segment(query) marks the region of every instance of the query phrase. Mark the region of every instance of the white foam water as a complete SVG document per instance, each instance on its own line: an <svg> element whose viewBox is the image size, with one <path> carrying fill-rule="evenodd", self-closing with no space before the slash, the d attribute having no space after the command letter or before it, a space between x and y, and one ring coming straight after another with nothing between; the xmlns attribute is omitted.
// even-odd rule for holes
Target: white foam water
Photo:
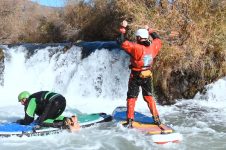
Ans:
<svg viewBox="0 0 226 150"><path fill-rule="evenodd" d="M93 51L91 54L84 58L80 47L74 46L66 52L63 51L63 46L48 47L36 49L32 52L22 45L9 48L6 45L4 48L5 58L4 62L5 68L2 76L4 80L3 84L0 88L0 122L7 122L16 120L24 116L23 107L18 103L17 98L18 93L24 90L27 90L32 93L42 90L49 90L61 93L67 98L67 110L72 112L78 110L84 113L90 113L105 112L109 114L118 106L126 106L126 100L127 86L129 75L129 56L122 51L102 49ZM53 149L106 150L119 150L126 149L135 150L142 149L146 150L155 149L208 149L225 149L226 145L226 125L226 99L224 95L226 88L226 79L222 78L216 82L207 86L207 92L203 94L198 93L193 100L178 100L176 104L171 106L157 106L159 110L162 121L167 124L172 126L175 130L183 135L183 141L178 144L173 143L162 145L158 145L151 142L151 137L135 131L136 130L126 130L119 127L113 123L109 123L102 125L96 125L92 127L83 129L77 133L70 133L64 132L56 135L52 135L37 137L20 137L0 138L1 149L39 149ZM150 115L148 108L140 95L135 109L142 112L147 115Z"/></svg>

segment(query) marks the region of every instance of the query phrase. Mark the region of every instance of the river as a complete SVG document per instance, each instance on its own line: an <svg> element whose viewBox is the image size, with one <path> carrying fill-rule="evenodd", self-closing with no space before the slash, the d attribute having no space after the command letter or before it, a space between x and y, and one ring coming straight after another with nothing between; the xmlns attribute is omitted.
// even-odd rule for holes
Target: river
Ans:
<svg viewBox="0 0 226 150"><path fill-rule="evenodd" d="M61 93L66 97L67 101L66 115L77 111L78 110L83 113L92 113L103 112L111 114L116 106L126 106L126 101L127 85L129 74L129 56L125 53L116 47L111 47L111 43L104 43L108 46L103 46L103 41L95 43L83 43L84 48L77 46L73 46L64 52L65 45L61 44L57 45L48 45L42 46L34 44L26 45L26 44L10 46L6 45L1 45L0 47L4 49L5 56L4 63L5 68L0 77L1 84L0 89L0 122L7 122L14 121L24 116L23 108L17 100L17 95L22 91L26 90L31 93L43 90L49 90ZM226 99L225 95L226 87L226 78L222 78L216 82L206 86L207 92L204 94L197 93L195 97L189 100L179 99L176 104L169 106L165 106L157 105L162 122L172 126L178 132L182 134L183 140L179 143L171 143L163 145L158 145L151 142L150 137L136 131L122 128L113 123L107 123L95 125L91 127L82 129L76 133L71 133L65 132L58 134L45 136L0 138L1 150L9 150L13 149L22 150L26 149L39 150L45 149L78 150L155 150L163 149L176 150L220 150L226 149ZM148 108L140 94L135 109L147 115L150 115ZM94 45L100 45L95 48L91 47Z"/></svg>

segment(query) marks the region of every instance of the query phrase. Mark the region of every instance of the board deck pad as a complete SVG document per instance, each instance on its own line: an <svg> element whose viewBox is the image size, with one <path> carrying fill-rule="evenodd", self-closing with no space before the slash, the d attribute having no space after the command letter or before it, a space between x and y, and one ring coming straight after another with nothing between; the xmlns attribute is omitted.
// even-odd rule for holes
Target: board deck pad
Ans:
<svg viewBox="0 0 226 150"><path fill-rule="evenodd" d="M148 134L167 134L172 133L174 132L172 128L166 125L162 124L161 123L160 128L158 125L150 124L144 124L139 122L135 122L135 120L132 124L133 128L135 128L139 130ZM122 121L119 123L123 124L127 122L126 121Z"/></svg>
<svg viewBox="0 0 226 150"><path fill-rule="evenodd" d="M135 111L134 116L134 120L132 123L133 128L146 134L152 136L152 138L151 138L153 142L159 144L163 144L171 142L175 143L178 142L182 140L182 135L178 133L175 132L173 128L164 124L159 125L159 126L154 124L154 120L150 117L143 114ZM122 106L120 106L115 109L112 114L114 120L115 120L121 124L127 123L126 122L127 117L126 119L127 108Z"/></svg>
<svg viewBox="0 0 226 150"><path fill-rule="evenodd" d="M20 136L27 135L25 136L42 135L46 135L54 133L58 133L62 131L63 131L63 129L50 127L42 127L39 129L35 129L36 124L34 123L29 124L31 125L21 125L17 123L14 123L11 122L7 123L0 123L0 136L8 137L13 135ZM97 123L106 122L111 121L112 119L111 115L108 115L104 113L98 113L94 114L87 114L77 115L78 119L78 121L81 127L87 127Z"/></svg>
<svg viewBox="0 0 226 150"><path fill-rule="evenodd" d="M115 120L120 121L124 121L128 118L126 118L127 114L127 108L122 106L117 107L115 110L114 110L112 115ZM154 119L153 121L152 117L147 116L141 113L135 111L134 116L134 121L142 123L154 123Z"/></svg>

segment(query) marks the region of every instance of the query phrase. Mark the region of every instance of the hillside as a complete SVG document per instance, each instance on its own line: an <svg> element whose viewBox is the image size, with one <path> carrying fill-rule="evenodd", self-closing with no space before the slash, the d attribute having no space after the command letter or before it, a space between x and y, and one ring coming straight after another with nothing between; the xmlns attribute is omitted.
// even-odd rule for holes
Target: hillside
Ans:
<svg viewBox="0 0 226 150"><path fill-rule="evenodd" d="M8 44L22 42L33 42L38 41L42 33L41 33L45 24L48 20L51 20L57 18L58 13L56 9L49 7L42 6L29 0L1 0L0 3L0 20L2 20L0 23L0 43L4 44Z"/></svg>

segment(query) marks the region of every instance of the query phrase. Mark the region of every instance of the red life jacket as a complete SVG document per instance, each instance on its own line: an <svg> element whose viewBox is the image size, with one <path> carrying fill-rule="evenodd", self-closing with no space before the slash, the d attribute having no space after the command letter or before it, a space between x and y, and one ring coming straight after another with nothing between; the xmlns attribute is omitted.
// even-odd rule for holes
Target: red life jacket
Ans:
<svg viewBox="0 0 226 150"><path fill-rule="evenodd" d="M151 45L150 46L146 46L136 43L127 41L123 42L121 46L131 57L130 61L131 63L131 69L135 71L140 71L150 69L152 65L154 59L158 53L162 45L162 43L160 39L157 38L153 40Z"/></svg>

